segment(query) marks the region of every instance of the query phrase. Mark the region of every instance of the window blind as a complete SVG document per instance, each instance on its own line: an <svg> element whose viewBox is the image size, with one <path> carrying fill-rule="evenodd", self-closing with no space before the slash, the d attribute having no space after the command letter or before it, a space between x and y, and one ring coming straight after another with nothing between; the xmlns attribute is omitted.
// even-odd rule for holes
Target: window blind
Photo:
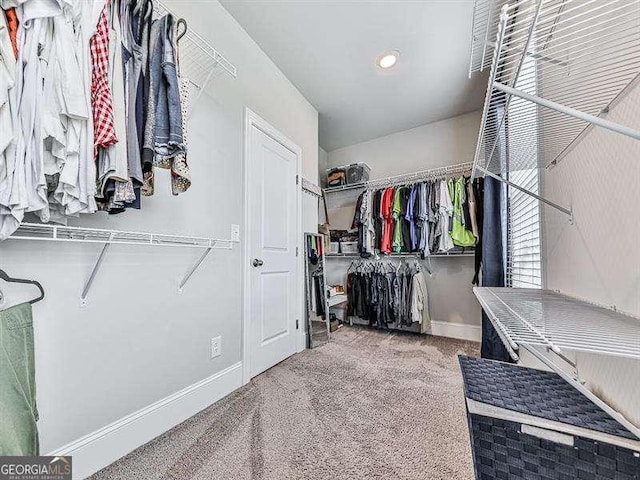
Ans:
<svg viewBox="0 0 640 480"><path fill-rule="evenodd" d="M542 288L540 217L539 204L536 199L513 188L508 188L509 216L507 264L507 285L511 287L534 288ZM526 186L527 190L539 194L539 169L527 169L513 172L510 176L511 181L520 186Z"/></svg>

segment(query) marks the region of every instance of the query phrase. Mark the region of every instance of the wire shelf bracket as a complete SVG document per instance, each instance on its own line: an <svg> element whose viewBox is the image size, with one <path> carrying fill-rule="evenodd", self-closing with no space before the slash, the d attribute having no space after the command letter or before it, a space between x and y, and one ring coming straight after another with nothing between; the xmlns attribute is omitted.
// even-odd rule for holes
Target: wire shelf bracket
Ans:
<svg viewBox="0 0 640 480"><path fill-rule="evenodd" d="M45 224L24 223L6 240L20 240L45 241L71 243L89 243L102 244L102 248L81 293L80 302L81 307L87 306L89 294L93 284L110 249L111 245L134 245L204 249L203 253L196 263L189 269L178 285L178 290L180 294L192 276L201 265L213 249L231 250L238 240L219 239L140 232L121 231Z"/></svg>

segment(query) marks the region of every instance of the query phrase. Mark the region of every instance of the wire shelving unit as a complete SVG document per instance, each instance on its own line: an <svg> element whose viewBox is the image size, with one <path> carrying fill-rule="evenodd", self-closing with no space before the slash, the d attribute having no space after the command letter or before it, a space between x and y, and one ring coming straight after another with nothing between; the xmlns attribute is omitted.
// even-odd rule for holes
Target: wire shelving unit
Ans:
<svg viewBox="0 0 640 480"><path fill-rule="evenodd" d="M424 170L393 176L382 179L371 180L366 182L325 188L323 193L327 194L358 189L367 190L377 189L394 186L401 186L424 181L444 178L453 175L467 172L471 173L473 166L473 162L468 162Z"/></svg>
<svg viewBox="0 0 640 480"><path fill-rule="evenodd" d="M198 93L192 104L196 104L198 100L209 84L211 79L221 74L227 74L233 77L237 77L237 70L234 64L230 61L201 36L188 27L186 34L179 42L180 62L180 71L192 84L198 88ZM161 2L157 1L154 4L153 18L156 19L171 13L176 19L180 18L179 12L173 12Z"/></svg>
<svg viewBox="0 0 640 480"><path fill-rule="evenodd" d="M484 69L492 57L490 77L474 160L474 175L485 174L507 183L508 172L546 167L550 168L557 164L590 129L597 126L640 141L640 132L630 127L607 120L607 112L640 81L640 0L519 0L509 3L503 0L476 0L471 49L470 72ZM570 216L570 210L536 195L531 195ZM526 193L532 194L516 185L510 184Z"/></svg>
<svg viewBox="0 0 640 480"><path fill-rule="evenodd" d="M474 293L499 335L511 357L517 362L520 358L520 349L523 348L561 376L587 397L610 414L640 438L640 429L588 389L578 377L578 365L566 356L567 351L585 352L640 360L640 318L629 315L549 290L510 288L474 287ZM573 377L544 354L544 350L551 352L577 370Z"/></svg>
<svg viewBox="0 0 640 480"><path fill-rule="evenodd" d="M198 260L187 272L178 286L179 293L213 249L231 250L239 240L221 239L142 232L123 231L78 227L73 227L51 224L45 224L23 223L7 240L19 240L42 241L72 243L89 243L102 244L103 246L81 295L81 306L85 306L92 285L111 245L139 245L143 246L193 248L203 250L202 254Z"/></svg>
<svg viewBox="0 0 640 480"><path fill-rule="evenodd" d="M560 354L566 349L615 356L626 357L640 360L640 319L600 306L595 305L554 291L535 289L475 287L474 293L499 332L504 342L516 360L519 345L523 344L541 346Z"/></svg>

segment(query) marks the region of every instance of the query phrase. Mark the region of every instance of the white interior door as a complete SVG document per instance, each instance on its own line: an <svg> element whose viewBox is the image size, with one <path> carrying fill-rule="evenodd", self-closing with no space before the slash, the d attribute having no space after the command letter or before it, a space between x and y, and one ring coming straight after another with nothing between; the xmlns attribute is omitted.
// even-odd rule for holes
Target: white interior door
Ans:
<svg viewBox="0 0 640 480"><path fill-rule="evenodd" d="M249 329L245 338L249 343L249 372L251 378L266 370L295 353L298 345L298 326L296 320L298 302L297 297L298 285L296 249L297 243L297 189L296 182L298 155L251 123L247 132L249 145L247 162L248 226L249 296L249 317L244 326Z"/></svg>

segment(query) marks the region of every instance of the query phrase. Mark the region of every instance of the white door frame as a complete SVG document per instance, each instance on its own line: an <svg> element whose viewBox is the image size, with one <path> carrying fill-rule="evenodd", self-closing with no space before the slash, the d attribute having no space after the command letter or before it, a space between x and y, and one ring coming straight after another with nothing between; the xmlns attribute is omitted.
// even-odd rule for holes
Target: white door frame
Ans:
<svg viewBox="0 0 640 480"><path fill-rule="evenodd" d="M244 245L242 256L242 344L243 384L247 384L251 379L251 340L250 331L251 299L252 295L250 277L252 271L251 258L251 241L249 220L250 198L251 193L248 188L249 180L249 161L251 150L250 133L253 126L276 141L296 155L296 171L297 179L300 178L302 155L302 149L283 134L246 106L245 108L244 144L243 165L243 187L244 209L243 227ZM306 348L305 328L303 322L303 302L299 301L302 294L302 283L301 278L303 253L302 244L302 202L300 181L298 181L296 192L296 239L296 249L298 253L295 272L297 305L296 316L298 323L297 351L300 352Z"/></svg>

